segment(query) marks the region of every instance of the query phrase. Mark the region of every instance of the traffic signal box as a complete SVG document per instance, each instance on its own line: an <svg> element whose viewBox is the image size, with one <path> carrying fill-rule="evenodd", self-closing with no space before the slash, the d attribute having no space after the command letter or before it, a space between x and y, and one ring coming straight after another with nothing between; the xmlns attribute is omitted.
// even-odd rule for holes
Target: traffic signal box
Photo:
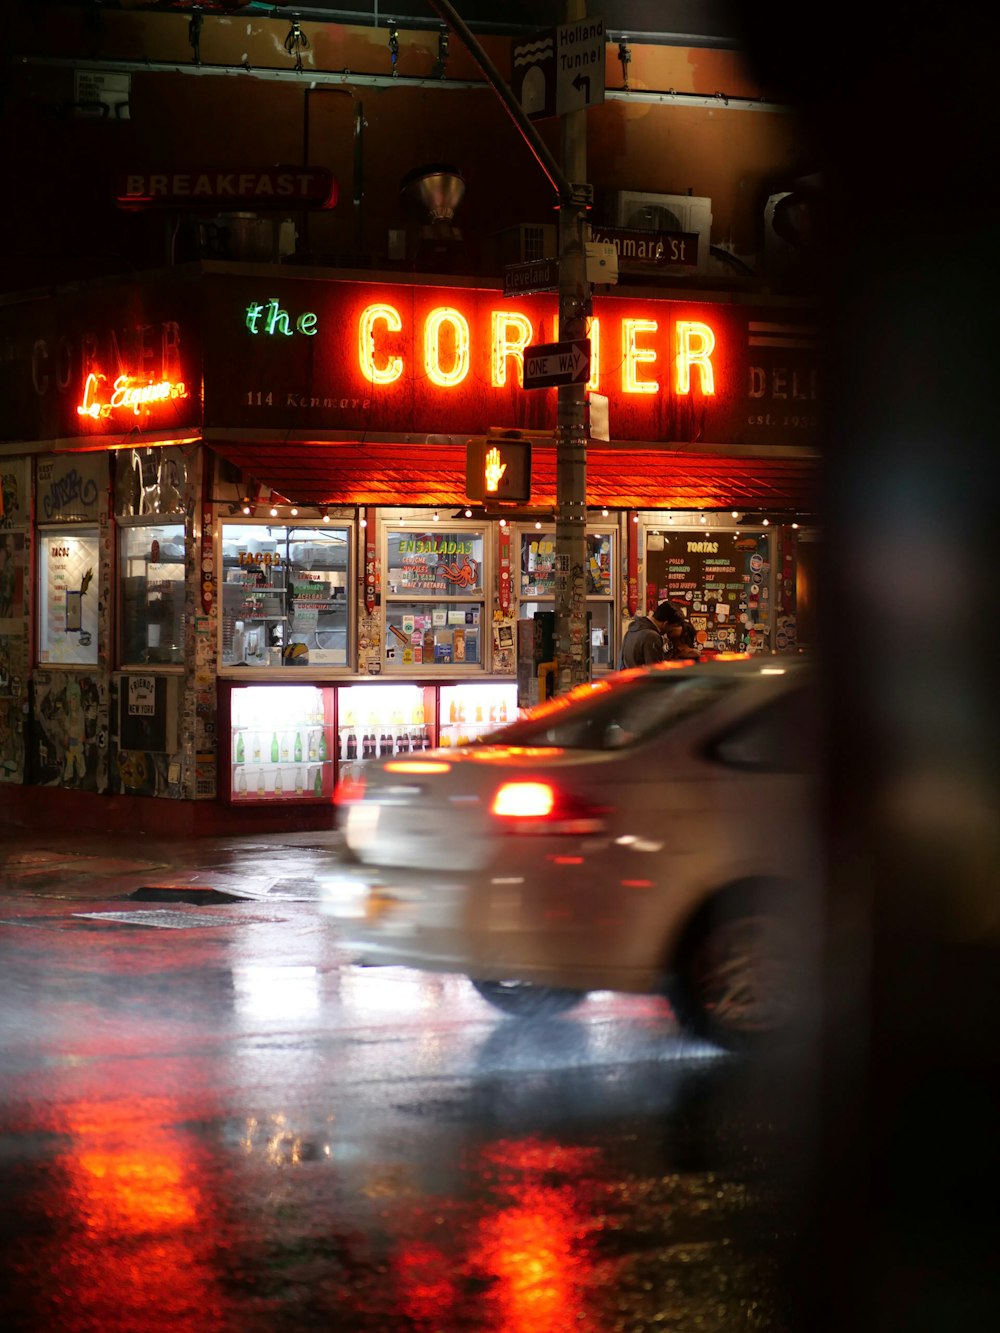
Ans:
<svg viewBox="0 0 1000 1333"><path fill-rule="evenodd" d="M530 500L531 469L531 440L524 437L492 435L484 438L469 439L466 448L466 494L471 501L490 502L522 503Z"/></svg>

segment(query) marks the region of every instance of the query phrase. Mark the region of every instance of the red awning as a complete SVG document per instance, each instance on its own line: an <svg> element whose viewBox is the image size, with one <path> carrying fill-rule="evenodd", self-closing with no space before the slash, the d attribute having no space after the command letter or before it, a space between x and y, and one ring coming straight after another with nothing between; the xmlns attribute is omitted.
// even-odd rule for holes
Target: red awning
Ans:
<svg viewBox="0 0 1000 1333"><path fill-rule="evenodd" d="M448 507L465 505L465 448L455 444L332 442L245 443L209 441L214 452L238 469L244 484L263 483L287 502L308 506L349 505ZM817 510L818 459L813 455L741 456L660 448L625 448L590 445L587 452L587 505L620 509L743 510L805 515ZM555 448L533 445L531 508L554 508L556 500Z"/></svg>

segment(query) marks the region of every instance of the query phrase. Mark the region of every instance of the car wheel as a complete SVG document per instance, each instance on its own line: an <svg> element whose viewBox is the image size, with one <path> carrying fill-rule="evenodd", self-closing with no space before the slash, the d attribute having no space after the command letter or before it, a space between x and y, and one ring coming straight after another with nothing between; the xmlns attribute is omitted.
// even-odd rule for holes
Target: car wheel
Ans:
<svg viewBox="0 0 1000 1333"><path fill-rule="evenodd" d="M579 1003L585 996L583 992L516 981L486 981L472 979L472 984L479 994L494 1007L511 1016L526 1018L535 1017L550 1017L567 1011Z"/></svg>
<svg viewBox="0 0 1000 1333"><path fill-rule="evenodd" d="M777 900L749 900L715 903L695 922L682 945L668 992L676 1017L685 1029L731 1051L748 1051L782 1044L802 1017L803 994L802 953L794 928Z"/></svg>

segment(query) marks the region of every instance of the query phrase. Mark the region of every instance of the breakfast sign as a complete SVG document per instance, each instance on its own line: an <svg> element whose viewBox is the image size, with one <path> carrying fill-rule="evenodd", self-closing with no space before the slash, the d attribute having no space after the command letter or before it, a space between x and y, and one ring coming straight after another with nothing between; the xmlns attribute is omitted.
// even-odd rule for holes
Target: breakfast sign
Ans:
<svg viewBox="0 0 1000 1333"><path fill-rule="evenodd" d="M546 431L556 425L557 390L524 391L526 348L559 341L557 298L551 293L505 297L500 290L360 281L208 275L205 340L205 426L391 435L484 433L492 426ZM722 303L615 296L595 298L587 332L591 354L585 387L608 397L612 439L717 444L817 446L820 396L817 335L797 313Z"/></svg>

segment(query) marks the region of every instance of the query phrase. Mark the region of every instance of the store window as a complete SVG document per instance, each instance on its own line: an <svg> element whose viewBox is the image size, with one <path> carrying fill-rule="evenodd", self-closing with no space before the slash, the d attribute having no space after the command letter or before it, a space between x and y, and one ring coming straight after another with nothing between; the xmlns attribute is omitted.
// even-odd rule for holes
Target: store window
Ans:
<svg viewBox="0 0 1000 1333"><path fill-rule="evenodd" d="M40 530L38 539L39 571L38 661L47 665L92 666L98 663L98 598L99 546L97 526L67 525Z"/></svg>
<svg viewBox="0 0 1000 1333"><path fill-rule="evenodd" d="M485 603L484 598L484 540L482 530L451 528L438 531L396 527L386 529L384 571L386 633L382 650L387 670L421 667L482 667L484 660Z"/></svg>
<svg viewBox="0 0 1000 1333"><path fill-rule="evenodd" d="M586 593L590 630L591 664L593 671L600 672L612 669L614 602L612 573L613 567L614 531L594 529L586 534ZM531 619L537 611L553 611L555 586L555 528L533 528L520 531L519 550L519 617Z"/></svg>
<svg viewBox="0 0 1000 1333"><path fill-rule="evenodd" d="M767 648L771 625L770 602L771 574L769 534L708 529L702 530L649 531L646 538L646 611L665 599L675 603L690 620L699 646L711 650L758 650Z"/></svg>
<svg viewBox="0 0 1000 1333"><path fill-rule="evenodd" d="M347 668L349 664L349 599L352 536L350 527L333 525L227 524L222 529L222 567L221 666L234 668L305 667Z"/></svg>
<svg viewBox="0 0 1000 1333"><path fill-rule="evenodd" d="M119 567L121 572L120 657L122 666L180 665L184 662L185 538L183 522L122 526L119 535Z"/></svg>

